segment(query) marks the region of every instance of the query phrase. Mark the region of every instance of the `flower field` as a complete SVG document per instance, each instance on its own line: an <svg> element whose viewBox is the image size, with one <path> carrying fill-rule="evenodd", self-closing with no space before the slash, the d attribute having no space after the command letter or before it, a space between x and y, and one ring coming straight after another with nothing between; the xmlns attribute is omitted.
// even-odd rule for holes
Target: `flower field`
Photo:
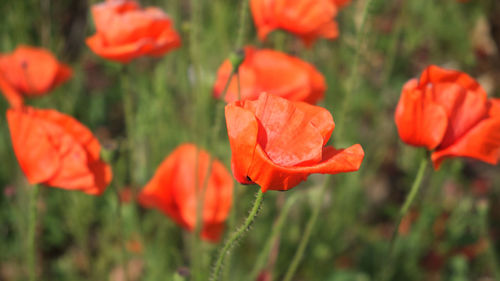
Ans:
<svg viewBox="0 0 500 281"><path fill-rule="evenodd" d="M0 4L0 151L0 280L221 281L421 281L500 280L500 3L496 0L211 0L74 0L2 0Z"/></svg>

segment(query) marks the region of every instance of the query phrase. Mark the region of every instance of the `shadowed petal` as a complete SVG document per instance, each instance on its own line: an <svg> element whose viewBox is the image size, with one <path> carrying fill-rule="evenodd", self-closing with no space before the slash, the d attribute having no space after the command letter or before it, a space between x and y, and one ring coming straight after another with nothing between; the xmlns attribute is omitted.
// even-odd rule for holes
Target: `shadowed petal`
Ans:
<svg viewBox="0 0 500 281"><path fill-rule="evenodd" d="M346 149L337 150L332 147L324 147L323 158L318 164L302 167L284 167L277 165L271 161L260 147L256 148L256 153L253 164L249 172L249 177L260 186L263 192L270 190L287 190L295 186L301 182L307 179L308 175L312 173L333 174L346 172L357 171L361 164L364 157L364 151L358 143Z"/></svg>
<svg viewBox="0 0 500 281"><path fill-rule="evenodd" d="M416 146L423 146L431 150L439 145L446 131L448 124L448 120L446 112L441 106L437 104L423 91L417 88L417 82L414 78L404 86L402 94L396 109L395 120L401 139L408 144Z"/></svg>

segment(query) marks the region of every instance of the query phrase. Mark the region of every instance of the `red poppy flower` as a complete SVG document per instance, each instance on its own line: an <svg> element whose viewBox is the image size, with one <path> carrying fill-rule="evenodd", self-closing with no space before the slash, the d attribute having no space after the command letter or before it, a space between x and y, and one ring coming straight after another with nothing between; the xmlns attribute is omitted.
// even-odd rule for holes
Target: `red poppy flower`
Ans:
<svg viewBox="0 0 500 281"><path fill-rule="evenodd" d="M8 109L7 115L14 151L22 170L31 184L40 184L70 190L79 190L92 195L100 195L111 181L112 175L111 168L100 159L100 144L92 134L90 130L73 118L53 110L42 110L29 107L21 107L14 109Z"/></svg>
<svg viewBox="0 0 500 281"><path fill-rule="evenodd" d="M251 9L253 16L255 25L257 29L259 38L264 41L270 31L277 29L282 29L295 34L300 37L306 45L310 45L317 38L335 39L338 35L338 28L337 24L334 20L336 16L338 9L334 2L337 1L327 0L251 0Z"/></svg>
<svg viewBox="0 0 500 281"><path fill-rule="evenodd" d="M44 49L20 45L10 54L0 54L0 88L11 105L11 106L16 107L23 104L23 96L40 96L48 92L71 77L73 71L66 65L61 63L48 51Z"/></svg>
<svg viewBox="0 0 500 281"><path fill-rule="evenodd" d="M364 157L364 152L361 146L357 144L345 149L337 149L326 145L334 128L333 118L328 111L320 107L301 102L291 102L285 99L265 93L262 93L257 101L237 101L226 106L225 111L229 139L232 152L232 168L235 178L241 183L247 184L254 183L260 185L262 191L273 190L288 190L307 179L309 174L314 173L333 174L358 170Z"/></svg>
<svg viewBox="0 0 500 281"><path fill-rule="evenodd" d="M267 49L257 50L252 47L245 47L245 58L243 62L239 67L241 100L256 100L262 92L268 92L292 101L302 101L312 103L316 103L319 99L323 98L326 86L323 76L312 65L297 58L280 52ZM227 59L221 66L218 71L217 78L214 88L214 96L220 98L232 71L232 63ZM236 77L233 77L226 92L225 101L230 102L238 100L238 82Z"/></svg>
<svg viewBox="0 0 500 281"><path fill-rule="evenodd" d="M191 231L195 228L196 220L197 199L204 186L206 187L204 196L202 220L202 238L214 242L219 240L223 231L225 221L229 213L232 203L233 182L229 173L219 161L213 160L207 184L203 183L209 170L210 155L205 151L199 150L194 144L183 144L173 151L162 163L151 180L147 184L139 195L139 201L143 206L157 208L170 217L178 224Z"/></svg>
<svg viewBox="0 0 500 281"><path fill-rule="evenodd" d="M447 158L458 157L471 157L492 164L497 164L500 157L500 99L488 99L485 91L475 80L466 74L458 71L444 69L437 66L429 66L423 73L419 80L413 79L405 84L395 114L395 120L401 139L408 144L434 150L431 156L435 169L438 169L442 161Z"/></svg>
<svg viewBox="0 0 500 281"><path fill-rule="evenodd" d="M110 0L92 6L92 11L97 33L86 40L87 44L95 53L104 58L125 63L135 58L146 55L158 57L175 48L179 47L181 43L179 35L173 28L172 20L161 10L155 7L149 7L142 9L136 1L124 0Z"/></svg>

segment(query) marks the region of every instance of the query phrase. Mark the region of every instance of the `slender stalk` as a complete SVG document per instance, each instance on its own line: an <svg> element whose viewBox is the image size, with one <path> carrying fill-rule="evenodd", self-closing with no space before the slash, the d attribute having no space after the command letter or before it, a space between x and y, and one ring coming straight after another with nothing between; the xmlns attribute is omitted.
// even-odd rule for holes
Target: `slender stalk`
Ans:
<svg viewBox="0 0 500 281"><path fill-rule="evenodd" d="M380 280L387 280L390 276L390 267L394 265L392 262L394 258L395 251L395 247L398 236L399 228L402 220L408 212L414 200L420 189L422 181L423 180L428 163L427 157L422 157L417 173L412 185L409 193L406 198L404 203L401 208L399 212L391 238L389 246L388 259L390 261L385 264L385 269L383 269L382 274Z"/></svg>
<svg viewBox="0 0 500 281"><path fill-rule="evenodd" d="M281 211L273 227L270 235L261 251L247 280L249 281L253 281L257 279L258 275L263 268L265 264L269 258L269 254L273 245L275 245L280 235L288 214L291 208L295 203L299 197L299 195L302 196L301 192L295 192L286 202Z"/></svg>
<svg viewBox="0 0 500 281"><path fill-rule="evenodd" d="M30 195L29 210L28 233L28 246L27 259L29 274L29 281L36 281L36 235L37 213L37 205L39 190L40 186L33 186Z"/></svg>
<svg viewBox="0 0 500 281"><path fill-rule="evenodd" d="M314 227L318 218L319 214L322 204L321 204L327 189L331 181L331 174L325 180L324 184L320 188L318 198L322 201L315 204L315 205L311 215L307 223L306 228L302 236L301 240L293 258L283 279L283 281L290 281L293 277L303 257L305 250L307 246Z"/></svg>
<svg viewBox="0 0 500 281"><path fill-rule="evenodd" d="M397 237L399 227L402 220L408 212L408 211L420 189L421 183L423 179L427 165L428 161L427 157L423 157L421 161L415 178L410 190L410 192L407 196L404 203L399 212L398 218L391 239L391 252L395 241Z"/></svg>
<svg viewBox="0 0 500 281"><path fill-rule="evenodd" d="M236 244L244 235L249 229L253 223L255 219L260 212L261 207L263 199L263 193L260 189L257 194L251 210L248 216L245 220L243 224L234 232L226 242L220 252L217 259L213 270L210 279L211 281L215 281L219 280L220 273L224 265L225 258L230 256L232 249Z"/></svg>

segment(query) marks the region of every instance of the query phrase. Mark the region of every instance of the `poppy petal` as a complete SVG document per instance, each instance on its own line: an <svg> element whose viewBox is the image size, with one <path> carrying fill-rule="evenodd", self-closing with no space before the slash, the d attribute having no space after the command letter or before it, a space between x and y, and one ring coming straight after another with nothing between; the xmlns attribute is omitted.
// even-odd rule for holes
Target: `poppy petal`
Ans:
<svg viewBox="0 0 500 281"><path fill-rule="evenodd" d="M238 70L239 77L234 76L230 82L225 98L226 102L233 102L237 100L256 100L262 92L267 92L287 99L291 101L305 101L311 103L315 103L322 98L326 89L326 84L323 75L310 64L296 57L291 56L284 53L268 49L262 49L258 50L248 45L245 49L245 57ZM230 61L226 60L219 69L217 75L217 79L214 88L214 96L219 98L222 93L232 71L232 66ZM241 97L237 96L239 90Z"/></svg>
<svg viewBox="0 0 500 281"><path fill-rule="evenodd" d="M173 28L172 21L161 9L154 7L150 7L142 9L135 1L108 1L103 3L97 4L92 6L92 14L96 27L97 33L86 40L87 45L97 54L105 58L125 63L130 61L135 58L145 55L159 57L168 51L181 45L179 36Z"/></svg>
<svg viewBox="0 0 500 281"><path fill-rule="evenodd" d="M332 147L324 147L323 158L318 164L302 167L283 167L275 164L267 156L261 147L257 147L256 152L252 166L249 172L249 177L260 186L263 192L270 190L287 190L306 180L309 174L313 173L332 174L355 171L358 170L364 157L364 152L360 145L356 144L346 149L337 150Z"/></svg>
<svg viewBox="0 0 500 281"><path fill-rule="evenodd" d="M174 150L162 163L151 180L141 192L139 196L139 201L143 206L158 208L177 223L188 230L193 230L196 223L198 198L201 194L202 188L207 187L204 191L202 238L215 242L219 239L229 212L232 202L232 196L233 182L228 172L220 162L213 160L207 152L199 149L194 144L183 144ZM206 174L210 171L210 175L207 179ZM208 180L205 186L204 179ZM210 162L213 166L209 169Z"/></svg>
<svg viewBox="0 0 500 281"><path fill-rule="evenodd" d="M438 104L447 112L448 120L448 128L439 146L440 149L448 146L463 135L473 127L481 120L485 118L488 114L487 99L486 95L478 94L465 90L457 84L445 83L440 83L433 86L432 89L434 102Z"/></svg>
<svg viewBox="0 0 500 281"><path fill-rule="evenodd" d="M263 93L256 102L248 101L244 105L254 103L255 109L255 115L261 125L259 130L258 143L272 160L275 164L288 167L300 165L307 165L320 161L322 152L323 138L322 134L316 127L312 125L308 116L297 108L294 104L282 98Z"/></svg>
<svg viewBox="0 0 500 281"><path fill-rule="evenodd" d="M417 81L414 79L406 83L397 106L395 116L395 120L400 137L403 141L411 145L418 146L423 146L431 150L439 145L446 131L448 124L448 118L445 110L439 105L433 102L433 101L426 92L417 88Z"/></svg>
<svg viewBox="0 0 500 281"><path fill-rule="evenodd" d="M232 168L234 177L241 183L252 183L246 179L257 144L257 140L259 128L257 120L252 112L242 108L239 102L227 105L225 108L225 112L228 135L232 154Z"/></svg>
<svg viewBox="0 0 500 281"><path fill-rule="evenodd" d="M15 108L18 107L22 106L24 102L21 94L4 79L0 73L0 89L9 103L11 107Z"/></svg>
<svg viewBox="0 0 500 281"><path fill-rule="evenodd" d="M442 162L445 158L456 157L468 157L473 158L495 165L497 164L500 157L500 117L489 118L482 121L451 145L444 149L436 150L431 156L435 169L439 169Z"/></svg>
<svg viewBox="0 0 500 281"><path fill-rule="evenodd" d="M45 181L52 177L60 167L60 163L57 152L52 145L49 135L45 131L43 127L39 125L35 117L25 114L20 110L9 109L7 112L7 118L11 135L12 143L14 151L18 160L19 164L30 184L37 184Z"/></svg>
<svg viewBox="0 0 500 281"><path fill-rule="evenodd" d="M464 72L442 68L435 65L431 65L425 69L422 74L419 81L419 87L424 87L428 84L451 83L459 85L463 88L481 95L486 96L485 92L477 81Z"/></svg>

